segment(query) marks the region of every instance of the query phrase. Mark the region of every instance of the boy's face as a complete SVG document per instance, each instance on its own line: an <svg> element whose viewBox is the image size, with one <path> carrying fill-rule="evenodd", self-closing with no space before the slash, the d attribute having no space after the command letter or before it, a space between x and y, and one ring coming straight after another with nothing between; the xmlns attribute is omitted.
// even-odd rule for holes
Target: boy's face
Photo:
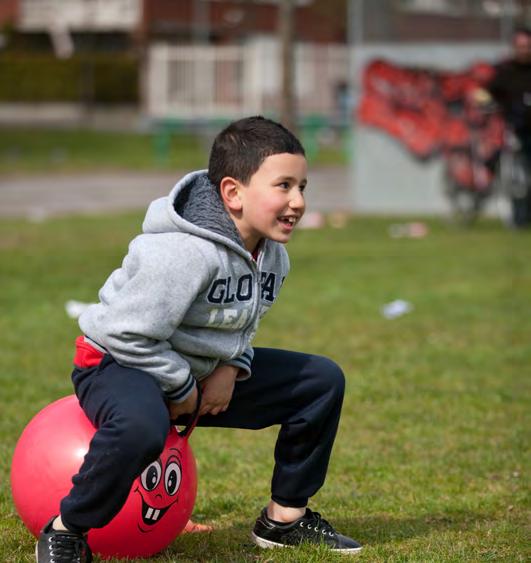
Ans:
<svg viewBox="0 0 531 563"><path fill-rule="evenodd" d="M247 185L240 185L238 192L241 208L234 220L247 249L252 253L262 237L286 244L290 239L295 226L301 218L305 210L304 190L307 183L307 163L305 157L299 154L282 153L268 156L251 178Z"/></svg>

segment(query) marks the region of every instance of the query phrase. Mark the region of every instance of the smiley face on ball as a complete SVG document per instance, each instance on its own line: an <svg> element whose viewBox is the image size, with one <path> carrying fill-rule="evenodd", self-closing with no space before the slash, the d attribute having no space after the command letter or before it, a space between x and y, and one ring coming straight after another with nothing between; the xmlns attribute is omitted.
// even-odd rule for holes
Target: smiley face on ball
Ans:
<svg viewBox="0 0 531 563"><path fill-rule="evenodd" d="M134 492L139 494L142 500L141 517L141 522L138 522L138 529L143 533L148 533L166 514L170 508L178 502L178 494L182 479L182 468L179 449L170 448L162 453L160 458L149 465L141 474Z"/></svg>

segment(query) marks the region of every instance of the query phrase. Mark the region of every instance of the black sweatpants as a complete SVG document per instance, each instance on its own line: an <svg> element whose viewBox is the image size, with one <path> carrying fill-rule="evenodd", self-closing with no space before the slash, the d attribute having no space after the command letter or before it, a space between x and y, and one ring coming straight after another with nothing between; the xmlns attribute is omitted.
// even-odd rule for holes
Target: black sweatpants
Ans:
<svg viewBox="0 0 531 563"><path fill-rule="evenodd" d="M281 425L275 449L275 464L271 487L273 500L284 506L304 507L324 482L339 420L344 391L344 376L335 362L319 356L266 348L255 348L251 378L236 383L232 399L227 410L217 415L205 415L199 419L198 426L255 429ZM98 366L84 369L75 369L71 377L81 406L97 429L79 472L73 479L73 488L61 503L61 516L66 526L76 532L104 526L117 514L127 499L134 479L161 454L170 426L169 415L164 395L153 377L140 370L122 367L107 354Z"/></svg>

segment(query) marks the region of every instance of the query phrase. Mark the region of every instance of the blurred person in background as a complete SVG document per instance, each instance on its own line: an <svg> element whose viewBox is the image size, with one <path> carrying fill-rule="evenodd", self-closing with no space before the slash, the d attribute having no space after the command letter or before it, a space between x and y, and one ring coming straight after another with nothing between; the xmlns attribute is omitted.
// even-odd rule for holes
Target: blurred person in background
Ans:
<svg viewBox="0 0 531 563"><path fill-rule="evenodd" d="M516 29L513 35L512 44L513 52L511 58L499 64L495 76L488 86L488 90L485 94L493 98L500 108L508 125L512 130L520 143L527 170L527 187L524 193L511 194L512 205L513 223L516 228L531 227L531 29L522 27Z"/></svg>

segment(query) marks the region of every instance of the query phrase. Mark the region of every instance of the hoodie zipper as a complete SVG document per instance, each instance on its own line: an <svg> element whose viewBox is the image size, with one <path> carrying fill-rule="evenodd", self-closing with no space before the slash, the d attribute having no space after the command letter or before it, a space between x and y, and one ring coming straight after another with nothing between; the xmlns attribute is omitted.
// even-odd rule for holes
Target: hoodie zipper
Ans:
<svg viewBox="0 0 531 563"><path fill-rule="evenodd" d="M251 267L256 277L255 286L255 297L252 310L249 321L242 331L239 348L241 349L247 347L250 334L256 331L255 325L256 325L258 318L261 301L261 269L260 267L263 261L264 253L263 247L259 253L257 261L251 258Z"/></svg>

